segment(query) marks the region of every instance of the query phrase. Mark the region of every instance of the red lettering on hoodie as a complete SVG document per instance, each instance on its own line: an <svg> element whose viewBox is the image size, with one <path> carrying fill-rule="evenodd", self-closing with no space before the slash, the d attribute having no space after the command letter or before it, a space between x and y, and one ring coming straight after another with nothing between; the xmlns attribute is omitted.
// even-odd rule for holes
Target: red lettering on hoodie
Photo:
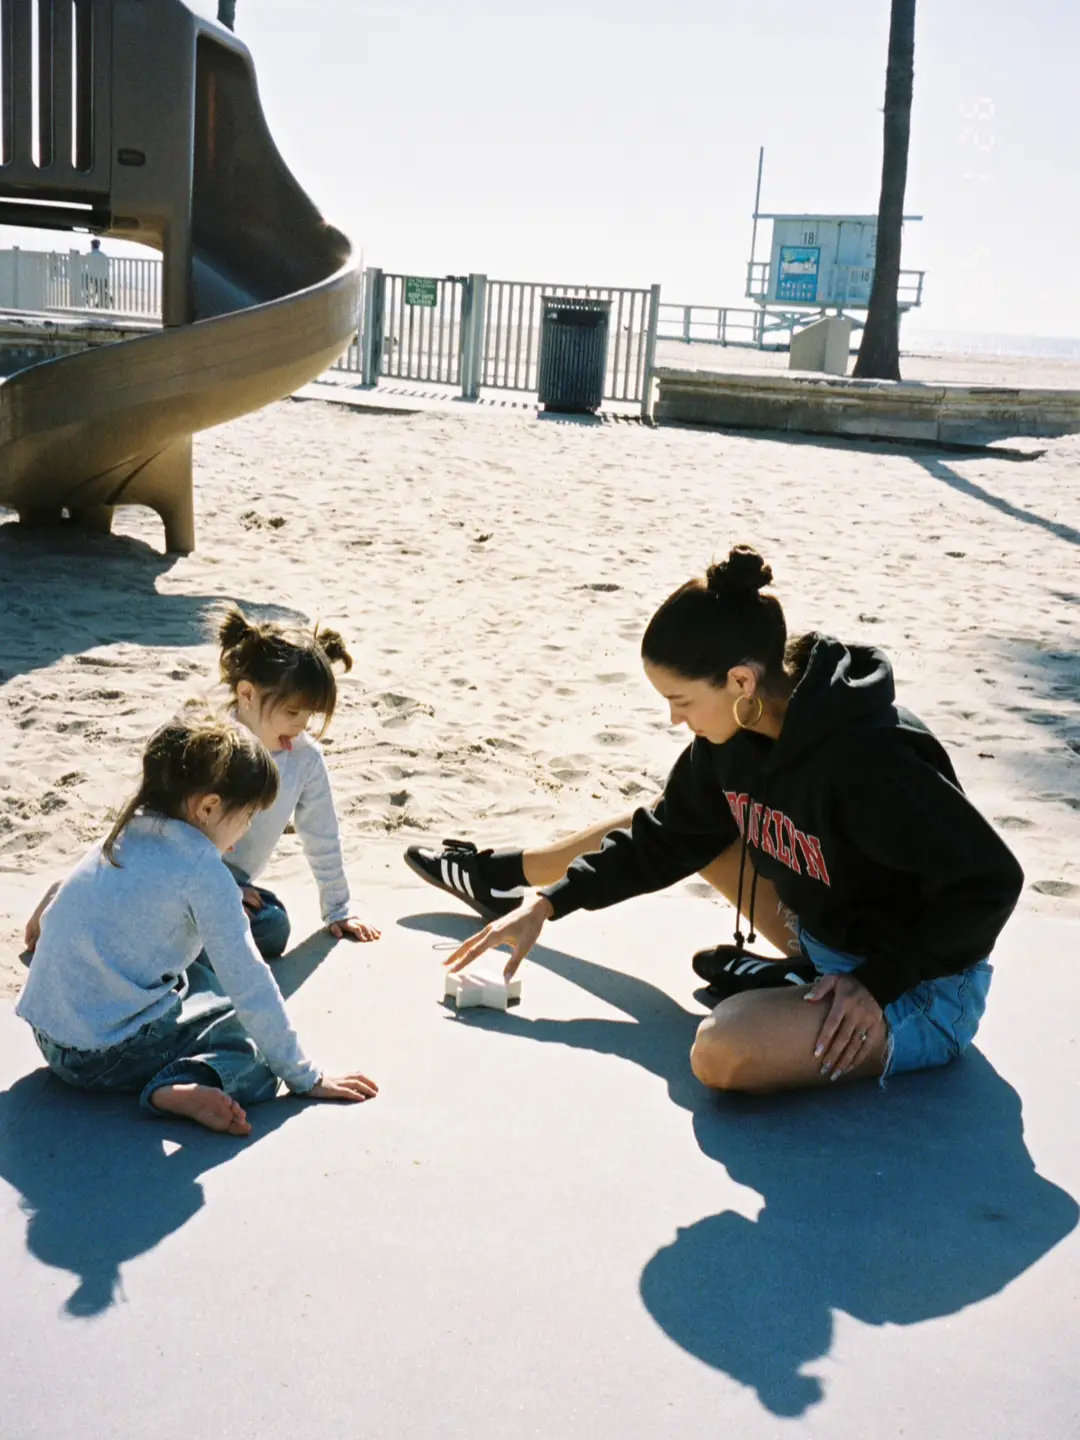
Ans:
<svg viewBox="0 0 1080 1440"><path fill-rule="evenodd" d="M782 812L772 811L772 821L776 856L788 869L794 869L793 858L785 841L785 831L787 820Z"/></svg>
<svg viewBox="0 0 1080 1440"><path fill-rule="evenodd" d="M782 816L783 830L786 840L786 846L780 857L795 873L801 875L802 871L798 859L796 847L797 843L796 839L797 831L792 821L786 816Z"/></svg>
<svg viewBox="0 0 1080 1440"><path fill-rule="evenodd" d="M739 793L732 791L724 791L725 795L741 836L745 833L745 819L748 797L746 793Z"/></svg>
<svg viewBox="0 0 1080 1440"><path fill-rule="evenodd" d="M780 811L767 808L756 802L751 803L747 792L724 791L725 797L741 835L746 836L748 814L749 818L749 843L771 856L798 875L804 873L798 856L801 851L808 875L827 886L831 884L819 837L806 834L796 828L792 820Z"/></svg>
<svg viewBox="0 0 1080 1440"><path fill-rule="evenodd" d="M819 839L815 836L807 835L800 831L796 831L796 839L811 876L829 886L831 885Z"/></svg>

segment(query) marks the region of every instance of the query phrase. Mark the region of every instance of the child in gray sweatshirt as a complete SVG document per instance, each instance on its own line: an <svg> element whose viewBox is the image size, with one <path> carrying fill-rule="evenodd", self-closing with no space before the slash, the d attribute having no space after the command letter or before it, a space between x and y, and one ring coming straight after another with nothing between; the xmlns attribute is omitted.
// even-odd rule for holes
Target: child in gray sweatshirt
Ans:
<svg viewBox="0 0 1080 1440"><path fill-rule="evenodd" d="M295 1093L323 1099L364 1100L375 1096L378 1086L359 1073L328 1079L304 1054L276 982L254 944L238 887L221 859L244 836L253 816L272 806L278 792L278 770L263 743L233 722L176 722L157 730L144 753L142 783L105 840L95 845L57 890L42 913L32 967L16 1011L29 1022L48 1065L64 1081L82 1090L138 1092L146 1112L179 1114L215 1130L243 1136L251 1130L242 1105L271 1099L281 1080Z"/></svg>
<svg viewBox="0 0 1080 1440"><path fill-rule="evenodd" d="M333 663L352 669L352 659L337 631L287 632L276 622L253 624L233 605L218 624L220 678L231 692L233 719L263 742L272 754L279 772L279 790L274 802L258 814L226 862L241 887L256 946L266 959L275 959L284 951L291 926L281 899L255 883L266 866L290 821L301 841L319 890L323 921L335 937L367 942L379 939L379 931L354 915L344 867L338 822L325 759L319 741L333 718L338 693ZM322 721L316 735L308 730L314 716Z"/></svg>

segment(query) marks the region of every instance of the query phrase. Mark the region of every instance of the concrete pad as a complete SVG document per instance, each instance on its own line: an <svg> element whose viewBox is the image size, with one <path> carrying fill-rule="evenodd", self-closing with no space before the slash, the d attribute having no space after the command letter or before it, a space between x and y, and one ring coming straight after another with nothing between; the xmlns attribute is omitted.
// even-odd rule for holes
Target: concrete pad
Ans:
<svg viewBox="0 0 1080 1440"><path fill-rule="evenodd" d="M385 928L378 945L354 946L314 934L280 964L299 1030L320 1064L367 1069L383 1087L378 1101L354 1108L281 1100L254 1110L249 1142L137 1117L132 1101L74 1095L41 1071L29 1032L4 1006L0 1014L0 1346L6 1359L0 1410L2 1440L75 1432L84 1440L412 1437L773 1437L789 1435L1017 1440L1071 1434L1080 1416L1074 1373L1076 1298L1080 1275L1076 952L1080 925L1020 919L999 948L991 1008L976 1051L947 1071L820 1093L760 1099L709 1096L690 1076L685 1057L702 1009L692 998L689 951L728 932L730 912L704 901L661 895L549 926L513 1012L453 1011L442 1004L441 956L477 922L412 880L365 892L365 910ZM303 936L313 897L284 890Z"/></svg>

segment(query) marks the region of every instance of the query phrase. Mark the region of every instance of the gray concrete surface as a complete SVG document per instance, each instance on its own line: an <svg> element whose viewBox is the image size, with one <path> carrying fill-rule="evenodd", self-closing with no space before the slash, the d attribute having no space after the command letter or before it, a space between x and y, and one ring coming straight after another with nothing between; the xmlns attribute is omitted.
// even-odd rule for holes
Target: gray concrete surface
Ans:
<svg viewBox="0 0 1080 1440"><path fill-rule="evenodd" d="M384 925L384 940L369 948L303 939L279 971L302 1034L321 1064L365 1067L383 1086L377 1102L352 1109L282 1100L252 1111L256 1132L246 1143L138 1116L131 1102L68 1093L41 1069L27 1029L0 1006L0 1435L6 1440L70 1433L81 1440L480 1437L875 1437L1024 1440L1077 1434L1076 1309L1080 1285L1076 926L1020 918L999 948L991 1006L977 1050L948 1071L826 1093L759 1099L708 1096L689 1075L685 1055L699 1015L686 958L695 946L727 934L729 912L674 893L549 926L514 1012L456 1015L443 1007L439 957L474 921L403 873L400 883L367 891L363 912ZM311 885L283 887L304 936L313 926Z"/></svg>

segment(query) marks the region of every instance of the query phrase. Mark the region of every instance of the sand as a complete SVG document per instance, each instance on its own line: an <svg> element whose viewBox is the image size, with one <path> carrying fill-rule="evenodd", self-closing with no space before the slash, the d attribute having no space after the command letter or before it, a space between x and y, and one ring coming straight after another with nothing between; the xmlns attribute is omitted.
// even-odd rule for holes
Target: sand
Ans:
<svg viewBox="0 0 1080 1440"><path fill-rule="evenodd" d="M215 650L204 629L216 601L233 598L252 612L334 624L353 642L357 665L346 681L328 750L359 913L367 884L407 877L399 853L411 839L466 834L485 844L542 841L622 811L657 792L683 741L641 674L637 649L644 624L663 595L736 540L757 544L773 565L793 630L812 627L884 646L894 661L901 701L921 715L948 745L965 788L1013 845L1028 874L1022 905L1062 916L1080 916L1080 438L1054 442L1045 458L1027 462L850 443L645 427L631 421L585 424L489 410L387 417L294 400L231 424L196 440L199 552L187 558L164 558L160 522L143 509L121 510L113 537L24 531L0 510L0 696L10 741L0 759L0 994L18 988L21 924L38 893L81 855L133 784L143 739L186 699L213 684ZM269 875L308 885L295 838L287 837ZM717 904L717 938L726 938L731 917Z"/></svg>
<svg viewBox="0 0 1080 1440"><path fill-rule="evenodd" d="M900 367L903 380L922 383L946 383L1003 388L1021 386L1033 388L1080 389L1080 361L1048 357L1019 359L1013 356L984 354L940 355L920 352L917 345L901 353ZM657 347L656 364L667 367L741 373L764 369L786 371L790 366L787 352L666 340L660 340ZM852 353L848 373L854 369L855 357Z"/></svg>

